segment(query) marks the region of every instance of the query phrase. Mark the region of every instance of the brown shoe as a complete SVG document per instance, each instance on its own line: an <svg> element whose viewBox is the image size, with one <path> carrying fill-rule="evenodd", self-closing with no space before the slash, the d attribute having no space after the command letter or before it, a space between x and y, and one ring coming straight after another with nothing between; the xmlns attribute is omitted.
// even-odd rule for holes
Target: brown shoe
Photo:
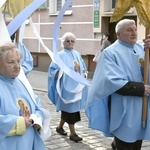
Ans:
<svg viewBox="0 0 150 150"><path fill-rule="evenodd" d="M70 140L75 141L73 142L78 142L84 140L76 134L75 134L71 136L70 135Z"/></svg>
<svg viewBox="0 0 150 150"><path fill-rule="evenodd" d="M60 128L57 127L56 130L59 134L63 135L67 135L67 133L62 127Z"/></svg>

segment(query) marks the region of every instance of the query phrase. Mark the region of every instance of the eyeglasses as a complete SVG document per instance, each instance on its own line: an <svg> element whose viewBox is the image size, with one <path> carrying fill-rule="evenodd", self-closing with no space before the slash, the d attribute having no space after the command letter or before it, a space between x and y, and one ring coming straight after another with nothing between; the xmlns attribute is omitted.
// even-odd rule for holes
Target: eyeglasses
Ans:
<svg viewBox="0 0 150 150"><path fill-rule="evenodd" d="M68 43L74 43L76 41L72 40L68 40L64 42Z"/></svg>

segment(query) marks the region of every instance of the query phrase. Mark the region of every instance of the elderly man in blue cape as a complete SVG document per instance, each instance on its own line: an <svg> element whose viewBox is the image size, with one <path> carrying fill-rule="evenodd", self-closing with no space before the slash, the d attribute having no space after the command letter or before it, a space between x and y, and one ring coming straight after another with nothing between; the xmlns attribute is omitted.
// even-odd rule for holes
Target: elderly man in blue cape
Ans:
<svg viewBox="0 0 150 150"><path fill-rule="evenodd" d="M83 86L63 72L60 68L56 63L52 62L50 65L48 75L48 95L50 99L56 107L56 111L61 111L61 120L57 128L56 129L57 132L63 135L67 135L66 131L63 128L64 123L67 122L69 126L70 132L70 140L77 142L82 140L83 139L76 134L74 124L79 121L80 121L80 116L79 111L86 108L85 107L85 106L87 98L87 87L83 85ZM69 32L68 32L63 35L63 36L61 40L63 49L58 53L63 62L65 63L67 67L84 76L86 75L87 70L84 62L80 54L80 53L73 49L76 39L74 34Z"/></svg>
<svg viewBox="0 0 150 150"><path fill-rule="evenodd" d="M21 57L22 55L20 51L12 42L8 41L1 41L0 44L0 150L6 150L10 149L15 150L46 150L46 148L43 141L49 138L51 134L49 127L50 118L50 114L43 106L38 96L34 94L33 90L26 77L20 65Z"/></svg>
<svg viewBox="0 0 150 150"><path fill-rule="evenodd" d="M142 128L141 122L142 110L142 99L144 94L148 96L150 93L150 86L143 83L143 75L144 49L143 45L141 43L137 43L137 29L134 20L125 19L118 22L116 26L116 32L118 39L117 41L103 51L101 55L97 66L94 75L92 83L88 97L88 103L86 113L89 119L89 127L95 129L102 131L106 137L107 136L114 137L116 144L117 150L128 150L126 149L135 150L141 150L142 140L146 139L150 139L150 118L148 117L147 123L147 128ZM149 44L149 40L146 40L147 44L144 45L146 46ZM150 109L148 109L148 116L150 115ZM150 108L150 104L148 104L148 108Z"/></svg>

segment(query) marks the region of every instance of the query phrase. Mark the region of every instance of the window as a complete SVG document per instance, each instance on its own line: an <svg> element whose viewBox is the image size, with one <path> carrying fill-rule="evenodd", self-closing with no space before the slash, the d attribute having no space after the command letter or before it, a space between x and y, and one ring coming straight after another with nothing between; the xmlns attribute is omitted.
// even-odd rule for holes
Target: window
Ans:
<svg viewBox="0 0 150 150"><path fill-rule="evenodd" d="M61 11L59 10L62 8L64 4L67 0L57 0L57 11ZM72 4L71 4L68 9L69 10L73 9L72 8Z"/></svg>
<svg viewBox="0 0 150 150"><path fill-rule="evenodd" d="M112 12L114 10L117 0L105 0L104 3L104 12Z"/></svg>
<svg viewBox="0 0 150 150"><path fill-rule="evenodd" d="M61 8L63 3L62 0L57 0L57 11L60 11Z"/></svg>
<svg viewBox="0 0 150 150"><path fill-rule="evenodd" d="M112 0L112 8L116 8L115 7L117 0Z"/></svg>
<svg viewBox="0 0 150 150"><path fill-rule="evenodd" d="M111 13L112 14L116 5L117 1L118 0L104 0L104 13L106 14L110 14ZM133 9L134 11L133 7L131 8L130 9L127 13L133 13Z"/></svg>
<svg viewBox="0 0 150 150"><path fill-rule="evenodd" d="M49 10L50 14L58 14L61 9L67 0L49 0ZM67 10L65 14L70 13L68 12L72 11L72 2L71 4Z"/></svg>

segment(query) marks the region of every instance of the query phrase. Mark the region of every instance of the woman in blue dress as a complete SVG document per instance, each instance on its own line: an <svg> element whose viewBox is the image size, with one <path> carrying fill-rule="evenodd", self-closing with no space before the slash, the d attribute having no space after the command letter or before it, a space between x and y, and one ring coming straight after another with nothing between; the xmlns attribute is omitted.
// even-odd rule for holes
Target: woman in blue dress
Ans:
<svg viewBox="0 0 150 150"><path fill-rule="evenodd" d="M50 135L49 125L49 121L50 113L44 109L41 103L39 98L33 93L32 88L28 85L28 81L21 67L21 59L22 55L20 50L10 41L1 41L0 44L0 150L6 150L10 149L15 150L35 150L39 149L42 150L46 150L44 143L42 139L47 139ZM46 136L47 133L47 138Z"/></svg>
<svg viewBox="0 0 150 150"><path fill-rule="evenodd" d="M80 110L85 109L85 105L87 97L87 87L85 86L79 90L80 88L79 83L69 76L63 72L62 71L56 63L52 62L50 65L48 73L48 95L50 99L56 107L56 111L61 111L61 120L57 128L56 129L57 132L63 135L67 135L66 131L63 128L64 123L67 122L69 126L70 132L70 140L75 141L75 142L82 141L82 138L78 136L75 130L75 123L81 120L80 115ZM81 75L85 76L87 75L87 71L86 66L80 54L80 53L73 49L74 45L75 45L76 39L75 35L72 33L68 32L63 35L61 42L63 49L58 53L61 59L65 64L66 66L72 70L73 70Z"/></svg>

